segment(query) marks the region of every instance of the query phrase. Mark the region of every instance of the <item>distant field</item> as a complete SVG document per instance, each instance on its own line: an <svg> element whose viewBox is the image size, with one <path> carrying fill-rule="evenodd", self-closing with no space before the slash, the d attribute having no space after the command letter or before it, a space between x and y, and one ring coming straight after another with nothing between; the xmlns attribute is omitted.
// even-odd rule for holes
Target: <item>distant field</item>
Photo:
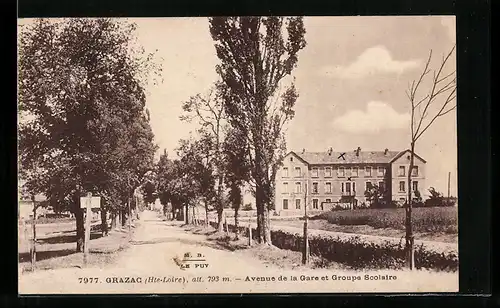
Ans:
<svg viewBox="0 0 500 308"><path fill-rule="evenodd" d="M373 209L351 210L325 212L310 219L323 219L332 224L341 225L367 225L376 228L390 228L398 230L405 230L405 208L399 208L397 209ZM458 215L456 207L433 207L431 208L413 208L412 213L413 231L424 233L428 232L441 232L449 234L458 234Z"/></svg>

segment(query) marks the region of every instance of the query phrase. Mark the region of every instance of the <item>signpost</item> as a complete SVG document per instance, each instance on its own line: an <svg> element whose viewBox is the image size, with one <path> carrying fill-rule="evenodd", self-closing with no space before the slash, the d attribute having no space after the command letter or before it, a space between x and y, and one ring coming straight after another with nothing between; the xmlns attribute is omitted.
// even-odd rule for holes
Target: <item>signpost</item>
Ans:
<svg viewBox="0 0 500 308"><path fill-rule="evenodd" d="M100 208L100 197L92 197L92 193L88 193L86 197L80 197L80 204L81 208L86 208L86 218L85 227L84 250L84 257L83 261L85 266L87 265L88 259L89 248L90 236L91 220L92 208Z"/></svg>

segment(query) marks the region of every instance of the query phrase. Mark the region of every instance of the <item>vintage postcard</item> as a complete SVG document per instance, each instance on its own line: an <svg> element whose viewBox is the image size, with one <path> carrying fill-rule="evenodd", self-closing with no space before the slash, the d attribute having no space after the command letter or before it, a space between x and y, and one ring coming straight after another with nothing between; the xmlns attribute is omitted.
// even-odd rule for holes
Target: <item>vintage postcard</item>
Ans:
<svg viewBox="0 0 500 308"><path fill-rule="evenodd" d="M277 293L458 292L458 226L455 16L255 17L18 19L18 158L19 294L86 294Z"/></svg>

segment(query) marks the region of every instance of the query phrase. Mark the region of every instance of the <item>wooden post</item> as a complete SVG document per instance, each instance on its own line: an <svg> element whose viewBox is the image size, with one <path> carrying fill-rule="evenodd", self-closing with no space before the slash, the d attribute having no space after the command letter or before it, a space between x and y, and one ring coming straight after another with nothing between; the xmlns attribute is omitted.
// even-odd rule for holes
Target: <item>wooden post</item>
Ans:
<svg viewBox="0 0 500 308"><path fill-rule="evenodd" d="M84 252L84 266L87 266L88 261L89 247L90 238L91 218L91 202L92 194L88 192L86 203L86 214L85 231Z"/></svg>
<svg viewBox="0 0 500 308"><path fill-rule="evenodd" d="M31 268L33 272L35 270L36 260L36 222L37 218L36 211L36 204L34 194L31 199L32 199L33 207L33 212L32 229L33 233L31 249L30 248L31 264Z"/></svg>
<svg viewBox="0 0 500 308"><path fill-rule="evenodd" d="M302 259L302 263L305 265L309 263L309 252L308 231L308 225L307 204L307 183L305 184L304 205L304 210L305 214L304 219L304 228L303 233L304 243Z"/></svg>

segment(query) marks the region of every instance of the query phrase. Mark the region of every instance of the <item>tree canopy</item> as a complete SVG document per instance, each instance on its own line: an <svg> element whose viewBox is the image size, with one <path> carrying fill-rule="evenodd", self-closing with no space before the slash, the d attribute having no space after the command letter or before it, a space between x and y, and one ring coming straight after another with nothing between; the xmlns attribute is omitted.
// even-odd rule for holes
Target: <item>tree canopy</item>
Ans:
<svg viewBox="0 0 500 308"><path fill-rule="evenodd" d="M73 18L60 20L39 19L21 30L18 43L19 50L18 107L20 120L19 127L19 163L20 175L25 179L27 188L32 194L44 193L50 201L69 208L77 214L77 232L82 236L83 223L79 209L79 198L85 191L101 195L105 204L114 207L123 206L146 171L152 167L156 146L153 141L153 135L145 109L145 95L144 90L149 72L161 72L155 65L151 54L147 54L133 41L135 24L105 18L97 19Z"/></svg>

